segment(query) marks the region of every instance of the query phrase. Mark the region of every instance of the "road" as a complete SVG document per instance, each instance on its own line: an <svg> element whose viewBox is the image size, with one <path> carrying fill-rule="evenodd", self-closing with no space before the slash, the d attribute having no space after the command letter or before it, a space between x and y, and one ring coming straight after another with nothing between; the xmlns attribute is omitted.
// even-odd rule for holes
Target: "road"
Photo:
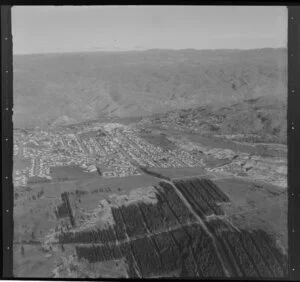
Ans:
<svg viewBox="0 0 300 282"><path fill-rule="evenodd" d="M230 273L226 267L224 261L225 258L221 257L223 256L220 254L225 252L220 252L221 247L214 235L209 231L205 223L202 219L194 210L190 204L184 196L179 190L173 183L173 182L166 180L161 180L171 185L177 194L186 206L194 216L197 220L198 222L206 233L212 240L215 250L220 262L222 265L226 277L230 277Z"/></svg>

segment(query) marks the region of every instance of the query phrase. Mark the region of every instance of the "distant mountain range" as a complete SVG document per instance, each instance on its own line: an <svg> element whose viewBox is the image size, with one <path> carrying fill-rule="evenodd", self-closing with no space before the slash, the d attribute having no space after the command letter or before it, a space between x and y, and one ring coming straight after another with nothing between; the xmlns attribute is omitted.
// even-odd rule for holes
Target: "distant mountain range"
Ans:
<svg viewBox="0 0 300 282"><path fill-rule="evenodd" d="M36 55L14 55L14 113L13 120L16 127L23 128L28 128L36 126L52 126L77 122L104 117L131 117L144 116L176 109L185 109L196 106L230 104L263 96L273 96L285 101L287 93L287 49L228 50L159 50L116 52L75 53Z"/></svg>

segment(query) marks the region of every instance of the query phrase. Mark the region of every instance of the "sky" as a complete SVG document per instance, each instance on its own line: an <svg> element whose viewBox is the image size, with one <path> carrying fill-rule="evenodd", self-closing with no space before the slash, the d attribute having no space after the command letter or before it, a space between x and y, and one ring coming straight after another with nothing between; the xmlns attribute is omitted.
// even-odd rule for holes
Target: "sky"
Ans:
<svg viewBox="0 0 300 282"><path fill-rule="evenodd" d="M159 49L242 49L287 47L287 8L282 6L184 6L13 6L12 14L13 52L19 54L96 51L117 51Z"/></svg>

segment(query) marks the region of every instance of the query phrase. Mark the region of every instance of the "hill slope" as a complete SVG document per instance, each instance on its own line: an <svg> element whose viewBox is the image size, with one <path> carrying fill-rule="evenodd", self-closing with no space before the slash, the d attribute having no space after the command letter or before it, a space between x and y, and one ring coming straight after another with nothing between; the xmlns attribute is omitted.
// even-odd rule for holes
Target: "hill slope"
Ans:
<svg viewBox="0 0 300 282"><path fill-rule="evenodd" d="M262 49L246 51L234 50L181 50L177 51L167 50L154 50L135 52L105 53L107 52L62 54L32 55L14 56L14 122L16 127L26 127L62 123L59 117L64 116L64 120L74 120L78 122L101 117L112 116L127 117L148 115L174 109L188 108L192 106L210 103L221 103L229 101L238 101L267 95L276 96L285 96L287 81L287 59L286 49Z"/></svg>
<svg viewBox="0 0 300 282"><path fill-rule="evenodd" d="M260 142L281 143L285 144L287 140L287 105L286 100L280 97L265 96L242 101L229 106L214 106L210 105L188 109L178 110L171 111L163 114L158 114L150 118L145 118L143 122L152 126L161 126L165 128L178 128L187 129L207 135L221 135L232 139L241 141Z"/></svg>

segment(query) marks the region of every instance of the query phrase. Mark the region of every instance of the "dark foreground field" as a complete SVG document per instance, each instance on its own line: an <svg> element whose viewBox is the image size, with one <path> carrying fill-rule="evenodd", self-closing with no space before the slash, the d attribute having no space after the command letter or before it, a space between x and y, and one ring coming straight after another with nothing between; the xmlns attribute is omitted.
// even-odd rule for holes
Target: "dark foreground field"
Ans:
<svg viewBox="0 0 300 282"><path fill-rule="evenodd" d="M149 185L153 188L141 189L143 194L138 194L136 189L130 189L125 179L121 185L108 187L103 182L96 190L94 185L82 190L79 184L70 184L69 188L62 191L56 190L57 198L53 198L53 191L47 194L47 188L34 200L27 199L27 206L15 210L15 239L14 258L15 262L14 275L18 277L133 277L237 277L258 278L287 277L287 260L285 215L286 201L284 193L279 189L276 193L276 187L262 187L257 191L248 183L230 179L210 180L206 178L184 178L171 181L153 178L151 186L151 176L144 176L149 178ZM268 197L263 208L262 201L262 197ZM279 224L275 224L275 217L280 220ZM85 180L80 179L81 186ZM32 189L28 194L34 194Z"/></svg>

